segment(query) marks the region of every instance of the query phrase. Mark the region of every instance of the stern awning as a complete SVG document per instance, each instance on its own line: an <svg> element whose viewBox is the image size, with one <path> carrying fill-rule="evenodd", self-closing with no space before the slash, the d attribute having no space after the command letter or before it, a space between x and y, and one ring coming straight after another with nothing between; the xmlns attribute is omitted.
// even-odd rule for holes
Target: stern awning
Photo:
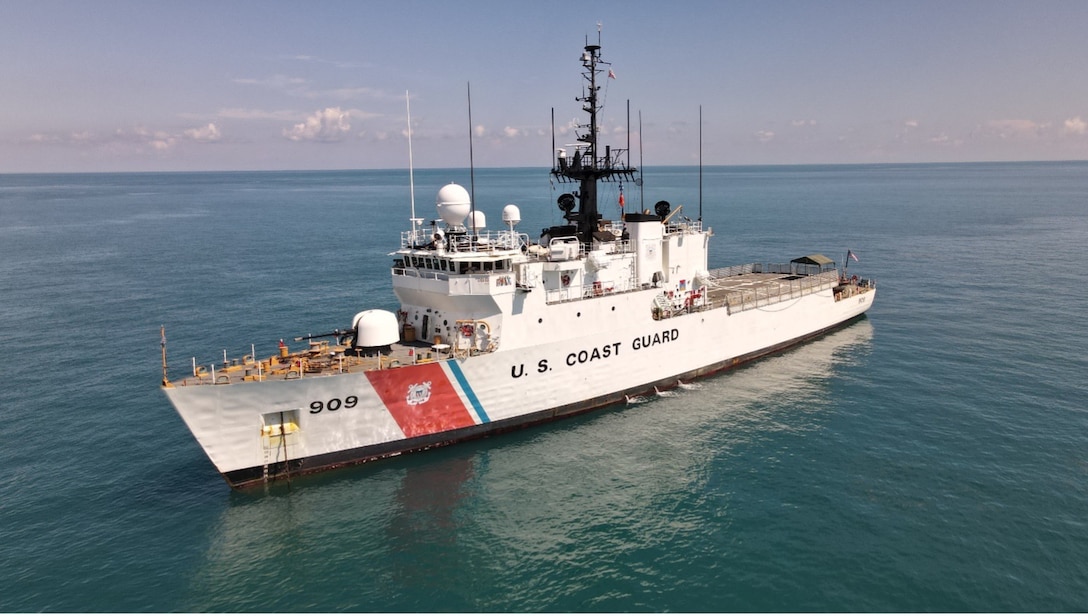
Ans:
<svg viewBox="0 0 1088 616"><path fill-rule="evenodd" d="M791 263L797 263L801 264L814 265L822 267L836 264L833 260L821 254L813 254L791 260Z"/></svg>

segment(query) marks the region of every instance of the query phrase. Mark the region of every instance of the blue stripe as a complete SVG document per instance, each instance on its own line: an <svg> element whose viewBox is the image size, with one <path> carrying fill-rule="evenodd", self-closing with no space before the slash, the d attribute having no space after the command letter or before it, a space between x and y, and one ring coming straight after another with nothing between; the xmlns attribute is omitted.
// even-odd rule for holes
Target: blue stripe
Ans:
<svg viewBox="0 0 1088 616"><path fill-rule="evenodd" d="M472 389L471 388L456 359L451 359L447 364L471 404L479 417L482 423L488 423L490 420Z"/></svg>

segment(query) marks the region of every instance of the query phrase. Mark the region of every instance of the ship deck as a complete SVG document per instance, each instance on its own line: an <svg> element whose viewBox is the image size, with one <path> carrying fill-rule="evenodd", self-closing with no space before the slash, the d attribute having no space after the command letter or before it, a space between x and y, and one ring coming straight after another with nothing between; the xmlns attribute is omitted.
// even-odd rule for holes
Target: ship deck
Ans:
<svg viewBox="0 0 1088 616"><path fill-rule="evenodd" d="M765 306L833 288L840 283L837 271L831 270L809 274L799 274L792 271L789 266L761 266L750 264L745 266L730 267L711 271L706 287L707 291L703 309L727 308L731 313Z"/></svg>
<svg viewBox="0 0 1088 616"><path fill-rule="evenodd" d="M344 355L351 348L324 340L309 340L307 348L258 360L250 356L196 369L196 374L171 382L168 386L228 385L244 382L322 377L346 373L356 373L445 360L456 350L442 340L399 341L382 354L370 356ZM705 296L689 304L681 302L679 307L661 305L656 318L666 319L695 311L726 309L730 314L794 299L816 292L836 288L836 299L870 290L872 283L863 280L859 285L841 285L837 272L833 270L801 275L791 271L789 266L769 266L751 264L711 270L702 291Z"/></svg>
<svg viewBox="0 0 1088 616"><path fill-rule="evenodd" d="M288 380L326 376L347 373L358 373L398 367L404 365L434 362L448 358L451 345L441 343L429 344L423 341L399 342L390 347L389 352L368 356L344 355L350 347L321 341L311 341L307 349L258 360L249 356L208 367L198 366L197 374L169 382L171 386L227 385L251 381Z"/></svg>

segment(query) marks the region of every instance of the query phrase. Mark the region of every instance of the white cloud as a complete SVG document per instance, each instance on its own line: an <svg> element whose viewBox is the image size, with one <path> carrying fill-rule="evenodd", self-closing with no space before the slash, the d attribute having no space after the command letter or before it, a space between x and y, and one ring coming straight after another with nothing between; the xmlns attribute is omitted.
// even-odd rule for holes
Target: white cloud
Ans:
<svg viewBox="0 0 1088 616"><path fill-rule="evenodd" d="M137 127L134 132L134 136L133 141L139 142L149 145L155 150L164 151L173 147L177 142L177 137L163 131L152 131L143 127ZM117 131L116 134L119 138L125 139L125 134L121 131Z"/></svg>
<svg viewBox="0 0 1088 616"><path fill-rule="evenodd" d="M305 121L283 131L284 136L293 141L306 141L329 142L340 141L350 130L349 113L337 107L331 107L316 112L305 119Z"/></svg>
<svg viewBox="0 0 1088 616"><path fill-rule="evenodd" d="M1041 135L1050 125L1046 123L1037 123L1031 120L1023 119L1006 119L1004 120L992 120L987 123L986 128L993 134L1002 139L1031 138Z"/></svg>
<svg viewBox="0 0 1088 616"><path fill-rule="evenodd" d="M357 99L388 100L395 99L397 97L391 97L382 91L366 87L349 87L324 90L312 90L304 93L298 92L305 97L311 99L327 99L329 98L343 101Z"/></svg>
<svg viewBox="0 0 1088 616"><path fill-rule="evenodd" d="M762 130L756 132L755 135L758 140L763 143L767 143L774 139L775 135L774 131L766 131Z"/></svg>
<svg viewBox="0 0 1088 616"><path fill-rule="evenodd" d="M1088 131L1088 122L1086 122L1079 116L1065 120L1064 125L1064 132L1068 134L1079 135L1085 135Z"/></svg>
<svg viewBox="0 0 1088 616"><path fill-rule="evenodd" d="M257 78L237 78L233 79L234 83L245 85L255 85L280 90L285 90L297 88L305 84L306 80L302 78L292 77L277 74L271 77L259 79Z"/></svg>
<svg viewBox="0 0 1088 616"><path fill-rule="evenodd" d="M209 143L221 141L221 131L214 123L210 123L205 126L185 130L183 134L186 138L202 143Z"/></svg>
<svg viewBox="0 0 1088 616"><path fill-rule="evenodd" d="M270 111L257 109L237 108L225 108L218 111L216 115L220 118L248 120L268 120L289 121L298 117L298 112L288 110Z"/></svg>
<svg viewBox="0 0 1088 616"><path fill-rule="evenodd" d="M908 120L904 122L904 127L908 129L914 129L919 127L919 122L916 120Z"/></svg>
<svg viewBox="0 0 1088 616"><path fill-rule="evenodd" d="M522 133L519 129L512 127L508 126L503 129L503 134L508 138L513 138L517 137Z"/></svg>
<svg viewBox="0 0 1088 616"><path fill-rule="evenodd" d="M353 69L363 67L367 65L354 61L331 60L307 54L298 54L294 55L281 56L286 59L307 62L311 62L327 64L340 68Z"/></svg>
<svg viewBox="0 0 1088 616"><path fill-rule="evenodd" d="M816 126L817 122L814 120L809 119L809 120L800 119L798 120L792 120L791 123L792 126L797 128L809 126Z"/></svg>
<svg viewBox="0 0 1088 616"><path fill-rule="evenodd" d="M929 143L939 146L946 146L959 147L964 145L964 140L957 138L953 138L943 132L941 132L929 138Z"/></svg>

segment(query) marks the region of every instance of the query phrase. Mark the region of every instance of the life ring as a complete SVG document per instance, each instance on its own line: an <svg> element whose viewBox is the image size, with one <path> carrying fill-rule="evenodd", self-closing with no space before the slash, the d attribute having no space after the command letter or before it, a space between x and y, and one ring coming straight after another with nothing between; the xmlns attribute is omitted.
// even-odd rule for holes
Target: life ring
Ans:
<svg viewBox="0 0 1088 616"><path fill-rule="evenodd" d="M462 326L461 331L462 335L467 338L472 336L474 332L474 328L471 324L467 324Z"/></svg>
<svg viewBox="0 0 1088 616"><path fill-rule="evenodd" d="M562 274L561 277L561 281L563 286L569 286L571 279L570 275L566 274Z"/></svg>

